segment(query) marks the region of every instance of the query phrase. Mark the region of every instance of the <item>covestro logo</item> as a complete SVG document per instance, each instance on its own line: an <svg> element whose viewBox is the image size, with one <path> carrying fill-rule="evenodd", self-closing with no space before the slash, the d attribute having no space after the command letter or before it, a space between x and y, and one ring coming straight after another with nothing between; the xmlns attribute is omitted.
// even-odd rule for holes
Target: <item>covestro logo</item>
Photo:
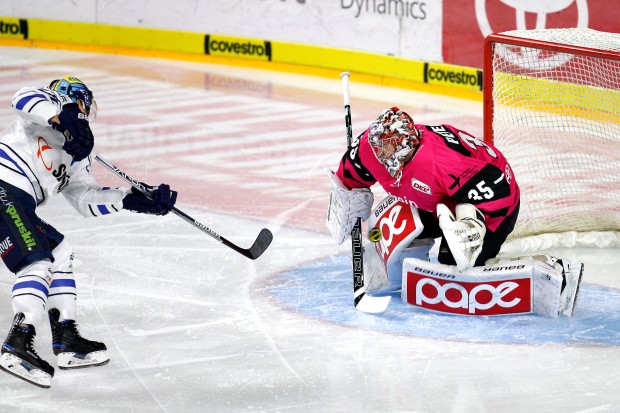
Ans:
<svg viewBox="0 0 620 413"><path fill-rule="evenodd" d="M231 57L235 57L265 60L271 61L271 42L261 40L210 35L208 33L205 37L205 54L210 55L217 55Z"/></svg>
<svg viewBox="0 0 620 413"><path fill-rule="evenodd" d="M16 37L26 39L28 39L28 24L27 20L23 19L0 19L0 37Z"/></svg>
<svg viewBox="0 0 620 413"><path fill-rule="evenodd" d="M463 87L479 91L482 91L482 71L476 69L445 64L425 63L424 68L424 82L430 84L436 84Z"/></svg>

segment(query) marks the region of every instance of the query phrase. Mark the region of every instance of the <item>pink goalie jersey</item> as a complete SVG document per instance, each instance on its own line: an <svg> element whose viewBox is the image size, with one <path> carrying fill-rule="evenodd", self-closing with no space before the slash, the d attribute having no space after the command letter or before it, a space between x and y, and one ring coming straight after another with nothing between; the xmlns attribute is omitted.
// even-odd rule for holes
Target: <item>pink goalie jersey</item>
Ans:
<svg viewBox="0 0 620 413"><path fill-rule="evenodd" d="M506 159L499 150L466 132L449 125L428 126L416 124L415 127L421 135L419 144L411 160L405 164L400 179L391 176L377 157L368 139L368 129L363 133L342 158L337 174L343 183L349 188L369 187L377 181L391 195L408 201L419 209L436 213L437 203L445 203L453 212L456 204L467 203L475 205L485 216L487 229L495 231L500 223L515 210L519 203L520 195L518 184Z"/></svg>

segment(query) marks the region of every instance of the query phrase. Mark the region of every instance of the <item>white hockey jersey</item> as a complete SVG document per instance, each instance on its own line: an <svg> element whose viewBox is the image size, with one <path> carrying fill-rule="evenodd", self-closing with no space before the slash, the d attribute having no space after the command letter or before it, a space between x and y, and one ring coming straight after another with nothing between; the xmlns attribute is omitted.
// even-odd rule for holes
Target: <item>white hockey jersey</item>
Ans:
<svg viewBox="0 0 620 413"><path fill-rule="evenodd" d="M122 210L122 200L130 189L100 187L90 173L91 157L75 163L71 156L62 149L65 140L63 134L53 129L47 120L60 113L63 105L72 102L69 98L47 88L25 88L21 89L14 95L12 103L14 108L19 116L8 128L0 134L0 180L19 188L31 195L38 205L42 205L52 196L62 193L72 206L83 215L87 217L104 215Z"/></svg>

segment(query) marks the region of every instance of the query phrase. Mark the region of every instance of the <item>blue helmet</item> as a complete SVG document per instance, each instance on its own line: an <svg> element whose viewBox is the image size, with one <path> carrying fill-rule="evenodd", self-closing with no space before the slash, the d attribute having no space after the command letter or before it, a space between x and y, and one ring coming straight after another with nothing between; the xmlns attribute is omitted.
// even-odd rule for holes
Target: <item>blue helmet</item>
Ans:
<svg viewBox="0 0 620 413"><path fill-rule="evenodd" d="M93 94L89 88L78 78L70 76L67 76L62 79L55 80L50 83L49 88L61 94L69 96L73 102L77 103L78 100L82 101L91 121L96 117L97 107L95 100L94 102Z"/></svg>

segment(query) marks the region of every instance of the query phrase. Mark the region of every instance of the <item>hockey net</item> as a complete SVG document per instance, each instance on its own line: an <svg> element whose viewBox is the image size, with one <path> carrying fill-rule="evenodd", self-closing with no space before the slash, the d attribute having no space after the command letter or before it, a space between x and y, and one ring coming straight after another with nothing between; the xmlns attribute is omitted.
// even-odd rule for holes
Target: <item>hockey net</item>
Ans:
<svg viewBox="0 0 620 413"><path fill-rule="evenodd" d="M522 191L520 215L511 239L540 235L559 234L553 243L567 246L582 245L617 246L620 233L620 34L606 33L588 29L545 29L507 32L489 35L485 41L484 86L484 116L485 140L494 143L507 157Z"/></svg>

